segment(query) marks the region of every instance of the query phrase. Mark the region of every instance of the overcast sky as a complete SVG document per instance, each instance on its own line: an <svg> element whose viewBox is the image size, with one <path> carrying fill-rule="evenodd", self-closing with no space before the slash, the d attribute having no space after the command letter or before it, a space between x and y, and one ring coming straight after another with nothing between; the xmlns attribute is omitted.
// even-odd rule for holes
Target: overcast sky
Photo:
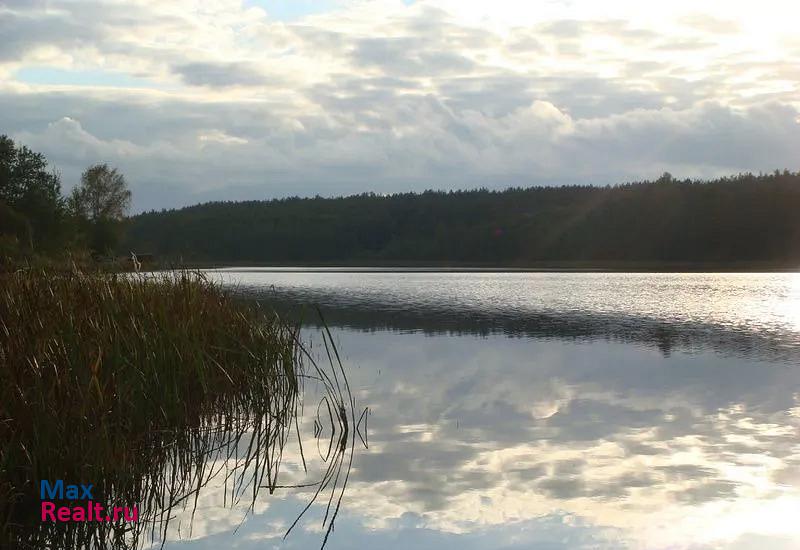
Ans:
<svg viewBox="0 0 800 550"><path fill-rule="evenodd" d="M256 199L295 195L334 194L571 183L612 183L654 177L667 170L678 176L703 177L746 171L800 168L800 33L800 3L781 1L620 1L420 0L416 1L256 0L162 0L112 1L0 0L0 131L45 154L61 173L67 191L90 162L109 162L124 171L134 192L134 210L178 206L213 199Z"/></svg>

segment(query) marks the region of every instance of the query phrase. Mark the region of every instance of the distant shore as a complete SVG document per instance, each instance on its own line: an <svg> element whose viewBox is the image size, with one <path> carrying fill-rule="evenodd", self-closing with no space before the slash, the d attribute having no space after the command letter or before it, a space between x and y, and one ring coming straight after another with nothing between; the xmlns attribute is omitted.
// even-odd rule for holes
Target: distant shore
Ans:
<svg viewBox="0 0 800 550"><path fill-rule="evenodd" d="M257 269L287 271L376 272L395 272L399 271L416 272L610 272L672 273L689 272L751 273L800 272L800 264L793 264L762 262L630 262L540 262L517 265L442 263L428 262L317 262L312 264L295 263L223 262L199 261L197 262L182 262L169 266L191 269Z"/></svg>

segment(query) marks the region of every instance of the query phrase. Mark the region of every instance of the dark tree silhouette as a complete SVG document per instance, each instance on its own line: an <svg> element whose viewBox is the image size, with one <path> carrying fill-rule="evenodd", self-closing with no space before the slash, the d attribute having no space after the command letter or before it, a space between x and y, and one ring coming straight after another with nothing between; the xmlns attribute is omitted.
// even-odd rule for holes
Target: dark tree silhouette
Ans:
<svg viewBox="0 0 800 550"><path fill-rule="evenodd" d="M369 194L339 198L288 198L283 200L209 203L176 210L143 213L132 218L127 247L175 259L228 262L289 263L424 263L509 265L533 265L537 263L684 262L764 262L795 266L800 260L800 174L786 171L763 175L743 174L711 181L679 180L666 173L656 180L608 187L581 186L516 188L500 191L478 190L380 196Z"/></svg>
<svg viewBox="0 0 800 550"><path fill-rule="evenodd" d="M47 159L40 153L34 152L24 146L17 147L9 137L0 134L0 206L0 214L4 219L0 221L0 232L18 241L20 246L28 248L40 248L46 250L60 246L64 209L60 189L60 178L56 172L48 168Z"/></svg>

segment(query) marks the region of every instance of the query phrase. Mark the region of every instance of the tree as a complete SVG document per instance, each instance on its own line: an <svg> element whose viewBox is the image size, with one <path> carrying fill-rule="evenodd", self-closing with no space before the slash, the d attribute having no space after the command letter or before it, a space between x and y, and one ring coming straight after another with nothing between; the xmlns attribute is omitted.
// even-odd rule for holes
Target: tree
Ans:
<svg viewBox="0 0 800 550"><path fill-rule="evenodd" d="M29 230L25 239L19 239L28 247L56 249L62 244L63 232L63 200L60 193L60 177L55 171L49 170L47 161L41 153L34 152L24 146L16 146L11 138L0 134L0 202L4 203L6 208L14 212L15 219L20 217L27 220Z"/></svg>
<svg viewBox="0 0 800 550"><path fill-rule="evenodd" d="M671 183L675 180L673 176L670 172L666 171L656 180L656 183Z"/></svg>
<svg viewBox="0 0 800 550"><path fill-rule="evenodd" d="M90 166L82 175L80 185L73 189L69 202L71 207L77 209L76 213L92 222L103 220L121 221L124 217L130 204L131 195L124 177L117 169L111 168L105 163Z"/></svg>
<svg viewBox="0 0 800 550"><path fill-rule="evenodd" d="M131 195L124 177L118 170L105 164L97 164L89 167L82 175L80 185L73 189L67 201L67 208L83 227L89 238L89 244L94 254L106 254L113 250L120 238L123 221L130 204Z"/></svg>

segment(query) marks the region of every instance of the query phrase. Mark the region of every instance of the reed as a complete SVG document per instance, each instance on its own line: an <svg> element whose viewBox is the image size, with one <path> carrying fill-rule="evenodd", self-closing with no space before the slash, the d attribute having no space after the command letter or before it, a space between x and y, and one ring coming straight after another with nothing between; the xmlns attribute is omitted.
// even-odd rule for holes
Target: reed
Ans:
<svg viewBox="0 0 800 550"><path fill-rule="evenodd" d="M209 281L196 273L126 274L30 269L0 275L0 546L130 548L147 529L155 539L166 533L171 507L191 497L209 479L211 458L228 456L246 441L242 466L231 477L240 487L276 487L280 454L295 416L302 377L302 350L296 330L267 315L242 306ZM41 479L94 483L101 493L94 498L123 505L140 504L142 518L137 524L100 524L68 527L40 522L38 484Z"/></svg>

